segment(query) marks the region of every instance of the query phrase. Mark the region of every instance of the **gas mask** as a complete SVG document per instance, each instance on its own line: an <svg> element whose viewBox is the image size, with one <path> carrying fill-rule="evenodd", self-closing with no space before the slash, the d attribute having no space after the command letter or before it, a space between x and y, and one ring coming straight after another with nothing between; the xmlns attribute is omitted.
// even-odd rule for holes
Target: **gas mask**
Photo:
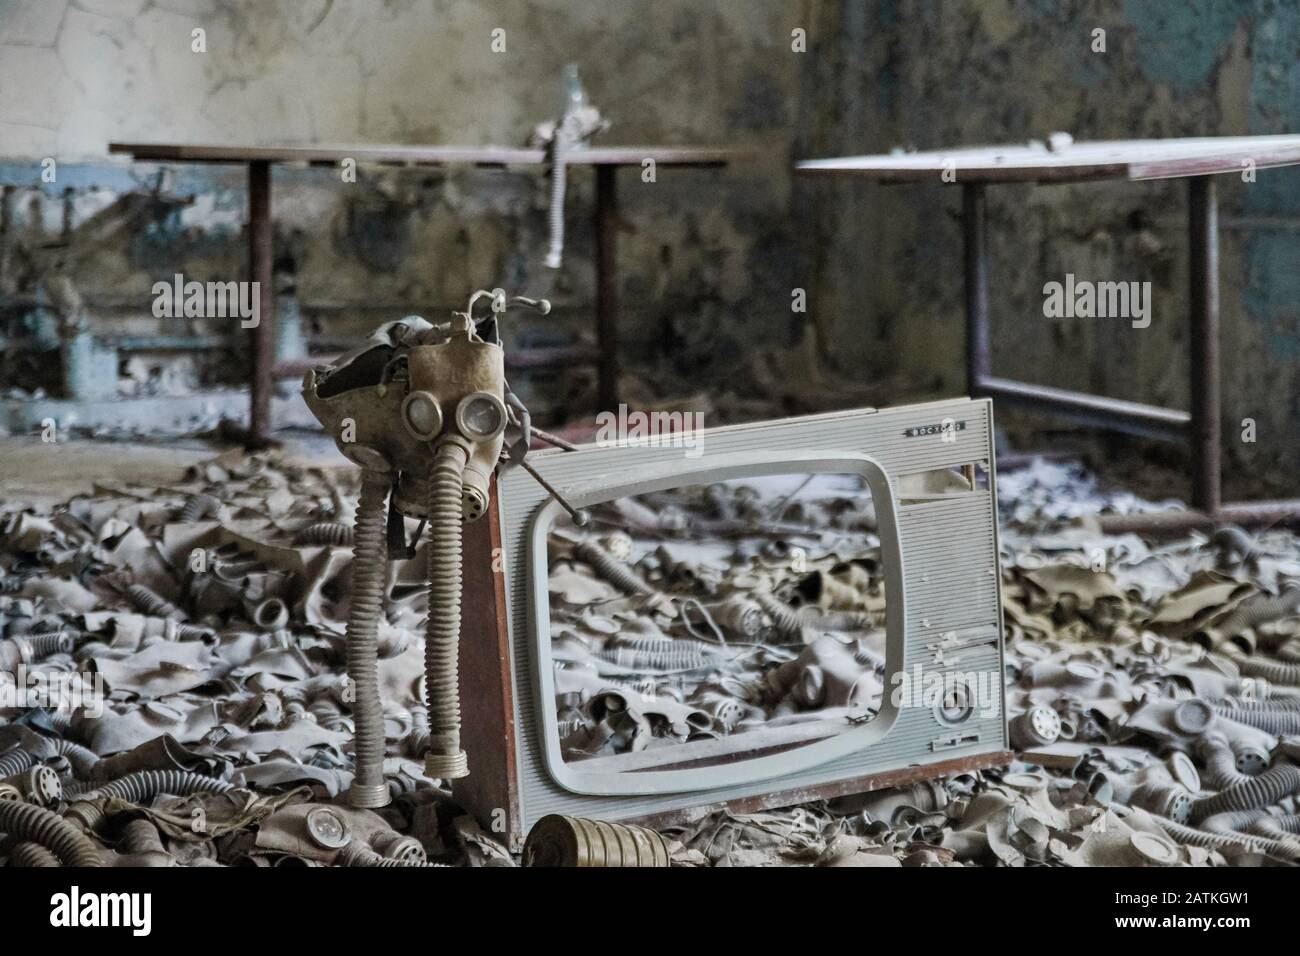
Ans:
<svg viewBox="0 0 1300 956"><path fill-rule="evenodd" d="M426 691L430 726L425 752L425 772L432 778L451 779L468 775L467 757L460 747L458 648L460 625L462 523L480 518L488 510L491 478L501 457L508 424L523 430L510 455L522 460L528 437L527 413L508 390L496 318L510 306L523 306L545 314L550 310L547 301L507 296L499 290L475 292L464 312L453 313L450 323L433 325L416 315L380 326L364 345L305 375L303 399L347 458L362 468L362 486L355 520L351 610L347 626L348 674L352 683L357 769L349 799L355 807L378 807L390 802L383 771L385 745L378 689L378 631L390 558L411 558L425 525L431 530L428 551L429 608L426 637ZM491 301L492 314L476 321L473 308L483 297ZM405 517L420 520L413 542L406 541Z"/></svg>

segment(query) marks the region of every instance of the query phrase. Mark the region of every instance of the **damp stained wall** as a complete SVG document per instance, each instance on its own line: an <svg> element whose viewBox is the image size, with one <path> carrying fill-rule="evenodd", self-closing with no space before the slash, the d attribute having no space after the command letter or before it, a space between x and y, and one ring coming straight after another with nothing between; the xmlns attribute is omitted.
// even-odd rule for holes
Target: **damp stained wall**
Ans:
<svg viewBox="0 0 1300 956"><path fill-rule="evenodd" d="M156 184L157 170L106 158L107 141L517 143L556 110L561 66L577 61L590 97L615 124L603 142L736 145L754 157L726 171L661 171L654 185L622 173L621 285L627 365L659 376L678 394L728 389L753 349L792 345L808 319L818 324L825 353L852 379L907 382L897 400L964 391L959 191L941 184L895 187L791 178L793 158L1030 139L1063 129L1080 139L1293 132L1300 129L1300 0L847 0L840 2L669 0L472 2L323 0L273 4L251 0L6 0L0 3L0 182L18 185L12 230L33 246L98 217L95 243L64 264L89 300L110 303L96 319L147 333L150 284L180 271L197 280L237 278L243 267L244 184L236 168L166 167L162 191L182 203L125 202ZM276 170L277 254L292 260L305 313L319 335L353 336L407 307L429 312L459 306L470 289L495 284L554 299L555 318L525 327L532 345L590 330L593 294L590 174L571 176L566 267L544 269L546 178L539 172L362 170L356 184L343 184L333 169ZM1185 186L1158 184L993 188L990 199L995 369L1002 375L1186 408ZM1300 459L1300 170L1262 171L1253 185L1221 177L1224 429L1229 467L1289 474ZM1155 319L1145 331L1107 320L1053 320L1042 316L1042 286L1071 272L1081 278L1153 282ZM40 183L40 159L58 159L59 181ZM792 289L808 291L808 314L791 313ZM1243 418L1257 421L1257 443L1239 442ZM793 28L807 30L808 53L791 50ZM505 29L506 53L491 52L491 30ZM1096 28L1106 30L1106 52L1090 50ZM205 30L206 54L190 49L197 28Z"/></svg>
<svg viewBox="0 0 1300 956"><path fill-rule="evenodd" d="M825 156L1045 139L1051 131L1069 131L1077 140L1300 133L1300 2L1293 0L1218 0L1102 2L1026 0L883 0L835 5L816 41L817 95L803 118L798 149L806 156ZM1188 407L1186 183L989 187L990 285L995 375L1186 409ZM831 337L844 361L875 377L903 369L939 375L941 394L964 389L963 272L960 236L960 188L942 183L885 187L857 182L810 180L797 186L794 202L811 228L816 308L830 319ZM1235 475L1271 476L1277 490L1300 491L1294 476L1300 450L1300 168L1260 171L1254 184L1233 176L1218 177L1221 226L1221 349L1225 470L1230 492ZM1045 318L1043 286L1071 272L1079 279L1152 282L1153 316L1150 328L1136 329L1122 319ZM1247 418L1256 421L1256 442L1241 441ZM1092 51L1095 29L1105 30L1105 52Z"/></svg>
<svg viewBox="0 0 1300 956"><path fill-rule="evenodd" d="M0 3L0 182L16 185L12 230L31 246L55 240L69 221L75 233L95 214L118 225L91 251L75 235L65 268L103 321L139 325L147 320L152 283L178 272L200 281L242 278L245 189L239 167L145 166L106 156L108 141L265 144L298 142L523 145L535 124L559 112L563 65L577 62L589 98L614 124L599 143L726 146L748 150L752 158L728 170L656 170L653 183L632 168L619 174L621 291L625 348L632 368L672 370L678 389L699 390L701 369L723 370L753 344L783 342L799 244L788 214L792 149L802 60L790 48L790 30L813 21L812 5L773 0L739 4L676 0L481 2L474 0L223 0L5 0ZM594 294L592 173L582 168L569 175L567 258L561 271L545 269L547 178L544 171L360 168L357 183L344 183L338 169L275 169L276 258L292 260L304 311L322 336L356 334L410 311L461 308L471 290L498 285L555 301L554 319L529 323L532 345L591 331ZM161 182L164 205L125 209L123 197ZM44 157L59 163L56 183L39 181ZM496 30L504 31L504 52L493 51ZM192 49L199 28L207 52Z"/></svg>

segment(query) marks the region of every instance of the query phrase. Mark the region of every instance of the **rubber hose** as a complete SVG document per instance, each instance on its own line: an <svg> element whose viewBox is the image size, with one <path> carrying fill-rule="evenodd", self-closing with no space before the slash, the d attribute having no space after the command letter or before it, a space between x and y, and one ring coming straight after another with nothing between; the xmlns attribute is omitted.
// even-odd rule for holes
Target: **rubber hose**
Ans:
<svg viewBox="0 0 1300 956"><path fill-rule="evenodd" d="M1264 809L1252 809L1254 810L1220 812L1207 817L1198 824L1199 829L1209 833L1228 834L1240 832L1245 833L1247 829L1258 821L1269 816L1268 811Z"/></svg>
<svg viewBox="0 0 1300 956"><path fill-rule="evenodd" d="M36 843L53 853L64 865L80 867L100 867L102 863L99 852L94 843L71 824L45 808L14 801L0 801L0 831L18 839Z"/></svg>
<svg viewBox="0 0 1300 956"><path fill-rule="evenodd" d="M26 770L35 765L37 758L28 751L20 749L14 749L0 756L0 779Z"/></svg>
<svg viewBox="0 0 1300 956"><path fill-rule="evenodd" d="M1279 711L1214 708L1221 717L1251 726L1274 735L1291 735L1300 733L1300 713Z"/></svg>
<svg viewBox="0 0 1300 956"><path fill-rule="evenodd" d="M382 763L386 752L382 706L379 693L378 630L387 575L386 504L392 479L387 474L368 469L364 473L356 512L352 568L352 598L347 628L347 671L353 690L352 710L354 729L355 774L348 796L351 805L362 808L381 808L391 801Z"/></svg>
<svg viewBox="0 0 1300 956"><path fill-rule="evenodd" d="M425 775L437 779L453 779L468 775L467 758L460 745L461 718L459 693L458 660L461 617L463 506L463 476L468 454L464 446L454 441L444 441L436 451L428 483L427 511L430 530L430 541L427 551L430 588L426 629L426 693L430 732Z"/></svg>
<svg viewBox="0 0 1300 956"><path fill-rule="evenodd" d="M143 585L133 584L127 590L128 596L133 604L144 613L165 617L179 617L183 615L179 608L149 588Z"/></svg>
<svg viewBox="0 0 1300 956"><path fill-rule="evenodd" d="M870 628L886 626L886 613L883 609L876 611L826 611L811 605L799 608L797 613L808 626L817 627L829 630L866 630Z"/></svg>
<svg viewBox="0 0 1300 956"><path fill-rule="evenodd" d="M439 865L421 860L405 858L386 858L368 845L354 840L341 849L335 859L336 865L350 867L433 867Z"/></svg>
<svg viewBox="0 0 1300 956"><path fill-rule="evenodd" d="M225 793L234 789L234 784L201 774L179 770L146 770L128 774L83 795L83 799L106 796L113 796L135 804L142 804L161 793L183 796L188 796L197 793Z"/></svg>
<svg viewBox="0 0 1300 956"><path fill-rule="evenodd" d="M335 545L339 546L352 545L354 541L353 528L338 522L318 522L302 529L295 535L295 544L302 545Z"/></svg>
<svg viewBox="0 0 1300 956"><path fill-rule="evenodd" d="M765 591L755 590L752 594L753 599L765 610L772 619L775 627L783 636L802 639L804 634L805 620L793 607Z"/></svg>
<svg viewBox="0 0 1300 956"><path fill-rule="evenodd" d="M652 595L656 590L643 580L632 568L595 542L583 541L575 545L574 552L575 556L592 567L598 576L625 593L631 595Z"/></svg>
<svg viewBox="0 0 1300 956"><path fill-rule="evenodd" d="M190 494L187 498L178 516L178 521L184 523L194 522L216 513L221 508L221 502L210 494Z"/></svg>
<svg viewBox="0 0 1300 956"><path fill-rule="evenodd" d="M1262 818L1251 826L1262 835L1284 834L1300 834L1300 814L1287 814L1280 816L1269 815L1266 819Z"/></svg>
<svg viewBox="0 0 1300 956"><path fill-rule="evenodd" d="M1242 676L1263 678L1273 683L1288 685L1292 687L1300 686L1300 663L1286 663L1250 657L1239 651L1225 654L1236 663Z"/></svg>
<svg viewBox="0 0 1300 956"><path fill-rule="evenodd" d="M122 830L122 845L126 852L133 855L139 855L150 853L168 854L162 843L157 827L148 820L144 819L137 819L129 822Z"/></svg>
<svg viewBox="0 0 1300 956"><path fill-rule="evenodd" d="M1290 764L1281 764L1263 772L1259 775L1230 787L1212 796L1196 800L1192 806L1192 819L1197 821L1221 812L1254 810L1275 804L1283 798L1300 791L1300 768Z"/></svg>
<svg viewBox="0 0 1300 956"><path fill-rule="evenodd" d="M1206 768L1202 778L1204 785L1210 790L1221 791L1253 779L1250 775L1245 774L1237 769L1235 756L1225 738L1219 737L1204 741L1199 749Z"/></svg>
<svg viewBox="0 0 1300 956"><path fill-rule="evenodd" d="M85 779L89 777L101 757L93 751L77 743L63 739L55 741L56 754L66 757L71 765L74 773L79 779Z"/></svg>
<svg viewBox="0 0 1300 956"><path fill-rule="evenodd" d="M1270 697L1265 700L1256 700L1248 701L1232 697L1210 699L1211 705L1218 711L1229 711L1234 710L1246 712L1300 712L1300 698L1282 697Z"/></svg>
<svg viewBox="0 0 1300 956"><path fill-rule="evenodd" d="M1244 601L1221 622L1212 628L1230 640L1245 630L1254 628L1259 625L1271 622L1295 612L1300 604L1300 589L1290 588L1277 595L1258 595Z"/></svg>
<svg viewBox="0 0 1300 956"><path fill-rule="evenodd" d="M64 632L29 634L24 637L32 647L32 661L42 660L54 654L61 653L70 653L73 648L73 638L71 634Z"/></svg>
<svg viewBox="0 0 1300 956"><path fill-rule="evenodd" d="M564 247L564 206L567 183L567 167L565 155L567 151L567 132L563 127L565 119L561 118L556 124L551 144L551 184L550 203L548 211L549 245L545 261L545 265L549 268L557 269L561 267Z"/></svg>
<svg viewBox="0 0 1300 956"><path fill-rule="evenodd" d="M1152 817L1171 839L1179 843L1209 849L1220 849L1232 845L1242 846L1250 851L1284 859L1292 859L1293 848L1283 842L1237 832L1223 833L1213 833L1187 826L1152 813Z"/></svg>
<svg viewBox="0 0 1300 956"><path fill-rule="evenodd" d="M10 866L25 868L59 868L61 864L56 856L39 844L29 841L24 841L15 845L10 855Z"/></svg>

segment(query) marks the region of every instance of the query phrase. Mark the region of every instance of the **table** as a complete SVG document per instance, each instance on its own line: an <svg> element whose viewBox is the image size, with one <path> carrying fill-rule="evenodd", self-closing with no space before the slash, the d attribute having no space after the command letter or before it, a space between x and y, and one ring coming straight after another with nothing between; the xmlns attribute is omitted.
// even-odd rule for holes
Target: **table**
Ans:
<svg viewBox="0 0 1300 956"><path fill-rule="evenodd" d="M128 155L141 162L240 164L247 167L249 203L248 234L250 280L259 283L260 315L272 317L251 330L253 363L250 385L250 432L256 437L266 437L271 429L271 393L275 379L299 376L309 367L329 360L325 356L276 364L274 360L274 323L272 273L271 165L294 163L334 167L346 158L362 164L433 166L460 164L489 168L544 165L550 162L546 150L533 148L383 145L240 146L151 143L109 143L109 153ZM742 154L718 148L603 146L570 151L564 158L568 166L590 166L595 168L596 296L597 350L552 349L508 357L508 364L519 369L585 362L598 365L600 406L611 409L617 406L618 351L617 208L616 171L623 166L640 166L648 158L658 166L723 167Z"/></svg>
<svg viewBox="0 0 1300 956"><path fill-rule="evenodd" d="M797 161L796 173L813 176L855 176L884 183L951 182L962 187L965 300L967 340L967 380L970 393L1101 427L1166 440L1190 442L1192 462L1192 506L1188 511L1104 517L1101 524L1107 532L1141 531L1152 532L1235 523L1258 526L1300 518L1300 500L1226 504L1221 500L1218 217L1214 175L1242 172L1248 160L1256 170L1300 164L1300 136L1249 136L1077 143L1008 145ZM1141 181L1185 178L1188 183L1188 249L1190 260L1191 408L1188 412L1010 380L992 375L989 328L986 188L996 184L1061 184L1116 180Z"/></svg>

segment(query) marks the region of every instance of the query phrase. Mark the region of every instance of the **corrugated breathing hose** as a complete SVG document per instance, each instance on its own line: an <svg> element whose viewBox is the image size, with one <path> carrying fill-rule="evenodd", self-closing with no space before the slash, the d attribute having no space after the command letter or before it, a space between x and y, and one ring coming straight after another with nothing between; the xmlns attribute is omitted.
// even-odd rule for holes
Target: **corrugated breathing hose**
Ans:
<svg viewBox="0 0 1300 956"><path fill-rule="evenodd" d="M72 767L74 774L80 779L85 779L91 776L93 769L100 759L99 755L90 749L75 742L64 739L59 739L54 742L56 754L67 758Z"/></svg>
<svg viewBox="0 0 1300 956"><path fill-rule="evenodd" d="M1205 764L1205 771L1202 775L1202 781L1208 789L1220 791L1245 782L1254 778L1237 769L1235 757L1226 739L1220 733L1203 739L1199 747L1200 754Z"/></svg>
<svg viewBox="0 0 1300 956"><path fill-rule="evenodd" d="M1272 710L1252 710L1221 708L1215 707L1216 713L1223 717L1258 729L1274 735L1291 735L1300 733L1300 712L1295 712Z"/></svg>
<svg viewBox="0 0 1300 956"><path fill-rule="evenodd" d="M1227 645L1221 649L1223 653L1237 664L1241 675L1248 677L1260 677L1273 683L1291 686L1300 686L1300 663L1286 663L1262 659L1246 655L1232 645Z"/></svg>
<svg viewBox="0 0 1300 956"><path fill-rule="evenodd" d="M783 637L803 640L806 621L795 608L762 589L755 589L750 595L768 614L777 630Z"/></svg>
<svg viewBox="0 0 1300 956"><path fill-rule="evenodd" d="M440 864L405 857L393 858L385 857L371 847L354 839L341 849L335 859L336 865L350 867L436 867Z"/></svg>
<svg viewBox="0 0 1300 956"><path fill-rule="evenodd" d="M80 867L98 867L102 865L98 849L92 841L71 824L49 810L30 804L13 801L0 801L0 831L22 841L28 841L38 844L54 854L64 865Z"/></svg>
<svg viewBox="0 0 1300 956"><path fill-rule="evenodd" d="M24 841L15 845L10 855L10 866L22 868L59 868L61 864L56 856L39 844L28 841Z"/></svg>
<svg viewBox="0 0 1300 956"><path fill-rule="evenodd" d="M1275 620L1296 612L1300 601L1300 589L1290 588L1277 595L1258 595L1244 601L1233 611L1212 629L1212 630L1231 640L1244 631Z"/></svg>
<svg viewBox="0 0 1300 956"><path fill-rule="evenodd" d="M225 793L234 789L234 784L201 774L179 770L146 770L128 774L80 796L83 800L110 795L132 803L141 804L161 793L184 797L197 793Z"/></svg>
<svg viewBox="0 0 1300 956"><path fill-rule="evenodd" d="M427 510L430 532L428 555L429 600L426 627L426 691L429 722L429 748L425 758L425 775L431 778L452 779L468 775L467 757L460 745L461 722L458 671L462 584L463 476L468 458L468 449L456 440L445 440L436 450L428 484Z"/></svg>
<svg viewBox="0 0 1300 956"><path fill-rule="evenodd" d="M127 594L131 602L143 613L163 617L183 617L182 611L175 605L145 585L134 584L127 587Z"/></svg>
<svg viewBox="0 0 1300 956"><path fill-rule="evenodd" d="M574 547L574 556L590 566L599 577L629 595L653 595L655 591L637 572L600 545L592 541L580 541Z"/></svg>
<svg viewBox="0 0 1300 956"><path fill-rule="evenodd" d="M378 652L378 631L387 574L387 548L385 535L386 505L391 479L389 475L367 468L363 473L359 500L356 512L352 568L352 600L347 627L347 672L352 684L353 695L352 708L354 727L355 775L348 795L349 801L354 807L371 808L381 807L390 803L390 793L384 777L385 735L379 689Z"/></svg>
<svg viewBox="0 0 1300 956"><path fill-rule="evenodd" d="M188 495L177 520L183 523L190 523L215 514L221 509L221 501L210 494L201 493Z"/></svg>
<svg viewBox="0 0 1300 956"><path fill-rule="evenodd" d="M1249 851L1276 857L1282 859L1291 859L1295 849L1279 841L1233 831L1228 833L1209 832L1184 825L1152 813L1152 817L1171 839L1179 843L1209 849L1220 849L1232 845L1244 846Z"/></svg>
<svg viewBox="0 0 1300 956"><path fill-rule="evenodd" d="M297 532L294 541L296 545L352 545L354 541L354 533L352 528L339 522L319 522L304 528Z"/></svg>
<svg viewBox="0 0 1300 956"><path fill-rule="evenodd" d="M562 264L564 241L564 207L567 184L567 167L566 158L568 133L564 128L564 119L557 121L550 146L551 162L551 184L550 203L548 211L549 243L545 264L548 268L559 269Z"/></svg>
<svg viewBox="0 0 1300 956"><path fill-rule="evenodd" d="M0 779L26 770L35 765L37 758L27 750L14 749L0 756Z"/></svg>
<svg viewBox="0 0 1300 956"><path fill-rule="evenodd" d="M1214 795L1196 800L1192 806L1192 818L1195 822L1222 812L1255 810L1275 804L1285 797L1300 792L1300 768L1290 764L1282 764L1273 767L1256 776L1232 786Z"/></svg>

